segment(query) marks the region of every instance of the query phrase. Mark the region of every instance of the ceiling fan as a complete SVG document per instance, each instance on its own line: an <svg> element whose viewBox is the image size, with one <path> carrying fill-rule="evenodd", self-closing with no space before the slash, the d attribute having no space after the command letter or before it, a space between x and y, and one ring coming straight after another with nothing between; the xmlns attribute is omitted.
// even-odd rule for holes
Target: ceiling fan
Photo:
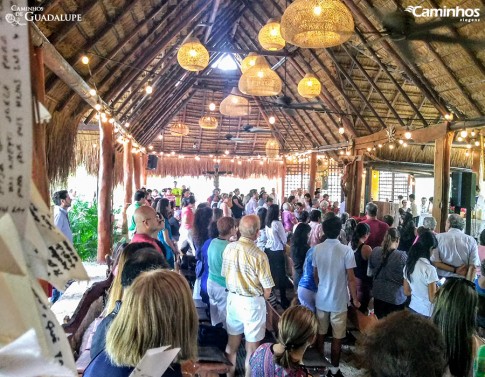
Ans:
<svg viewBox="0 0 485 377"><path fill-rule="evenodd" d="M249 125L248 123L247 125L243 126L242 129L243 131L251 133L270 133L274 132L270 129L268 128L261 128Z"/></svg>
<svg viewBox="0 0 485 377"><path fill-rule="evenodd" d="M237 137L233 136L235 135L230 134L226 134L225 137L226 140L231 142L238 143L251 143L254 141L246 139Z"/></svg>
<svg viewBox="0 0 485 377"><path fill-rule="evenodd" d="M448 26L454 26L463 23L463 19L458 17L446 17L435 19L430 21L417 23L413 11L413 7L409 7L404 10L399 8L392 12L385 14L380 11L376 8L371 9L382 24L383 30L376 33L375 32L363 33L378 35L381 37L367 43L371 46L382 39L390 39L396 44L406 58L412 62L415 58L408 42L413 41L436 42L451 44L455 43L467 47L475 48L480 47L485 47L485 40L470 39L459 36L454 36L436 32L436 29Z"/></svg>

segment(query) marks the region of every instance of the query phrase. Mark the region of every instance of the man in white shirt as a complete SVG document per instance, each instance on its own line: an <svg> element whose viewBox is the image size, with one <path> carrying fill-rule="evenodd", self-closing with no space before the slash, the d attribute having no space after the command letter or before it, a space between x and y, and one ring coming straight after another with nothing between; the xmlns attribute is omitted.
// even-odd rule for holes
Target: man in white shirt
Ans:
<svg viewBox="0 0 485 377"><path fill-rule="evenodd" d="M343 376L339 369L339 364L342 340L346 335L347 309L349 299L348 292L350 291L352 302L356 308L361 307L357 297L355 278L353 269L356 265L354 254L351 248L340 243L338 239L342 224L340 218L333 216L322 222L323 231L327 238L324 242L315 246L312 261L315 282L318 286L315 305L317 309L317 316L319 321L317 343L318 350L323 354L324 338L331 323L332 330L331 357L332 365L327 376Z"/></svg>
<svg viewBox="0 0 485 377"><path fill-rule="evenodd" d="M409 196L410 206L411 213L416 227L418 226L419 216L418 209L417 205L415 201L415 196L414 194L410 194Z"/></svg>
<svg viewBox="0 0 485 377"><path fill-rule="evenodd" d="M434 250L430 259L432 263L437 269L439 277L467 277L471 278L477 266L480 266L480 260L478 254L478 246L476 241L472 236L466 235L463 231L465 221L457 214L451 214L446 223L445 233L437 234L438 244L438 248Z"/></svg>

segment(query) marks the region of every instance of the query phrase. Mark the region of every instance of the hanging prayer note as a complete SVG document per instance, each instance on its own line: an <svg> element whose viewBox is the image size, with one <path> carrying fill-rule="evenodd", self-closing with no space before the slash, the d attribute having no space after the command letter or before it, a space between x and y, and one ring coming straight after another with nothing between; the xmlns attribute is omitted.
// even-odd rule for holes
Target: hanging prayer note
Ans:
<svg viewBox="0 0 485 377"><path fill-rule="evenodd" d="M20 234L24 235L29 204L32 155L32 102L31 93L28 27L6 22L6 16L10 11L12 4L21 7L27 6L27 0L14 1L0 1L0 142L0 217L7 212L11 214Z"/></svg>

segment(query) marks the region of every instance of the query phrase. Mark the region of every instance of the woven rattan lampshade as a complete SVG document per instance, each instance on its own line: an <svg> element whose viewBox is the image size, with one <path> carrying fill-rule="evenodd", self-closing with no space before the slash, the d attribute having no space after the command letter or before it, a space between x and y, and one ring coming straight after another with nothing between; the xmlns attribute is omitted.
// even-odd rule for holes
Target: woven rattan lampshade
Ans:
<svg viewBox="0 0 485 377"><path fill-rule="evenodd" d="M352 15L348 8L339 0L295 0L285 11L281 20L281 33L283 38L288 42L297 46L305 48L326 48L342 44L350 38L354 30L354 23Z"/></svg>
<svg viewBox="0 0 485 377"><path fill-rule="evenodd" d="M241 96L241 94L237 88L233 88L230 95L227 96L220 104L219 109L221 114L228 116L245 116L249 115L250 111L249 101L245 98Z"/></svg>
<svg viewBox="0 0 485 377"><path fill-rule="evenodd" d="M270 19L260 30L258 34L258 39L263 49L271 51L275 51L283 49L285 46L285 40L282 38L280 30L280 23L274 19Z"/></svg>
<svg viewBox="0 0 485 377"><path fill-rule="evenodd" d="M261 96L273 96L279 94L282 88L282 82L278 75L271 68L264 57L258 55L254 66L246 71L240 78L238 87L241 92L248 95Z"/></svg>
<svg viewBox="0 0 485 377"><path fill-rule="evenodd" d="M210 116L204 116L199 119L199 124L200 128L205 129L216 129L218 126L218 121L216 117Z"/></svg>
<svg viewBox="0 0 485 377"><path fill-rule="evenodd" d="M265 149L266 155L269 158L276 158L279 154L279 145L278 141L274 138L270 138L266 143Z"/></svg>
<svg viewBox="0 0 485 377"><path fill-rule="evenodd" d="M301 79L298 85L298 92L302 97L307 98L312 98L316 97L320 94L321 90L321 84L317 78L312 73L307 73L302 80Z"/></svg>
<svg viewBox="0 0 485 377"><path fill-rule="evenodd" d="M199 71L207 67L209 63L209 54L206 48L200 42L197 38L189 38L180 48L177 54L177 60L181 67L189 71Z"/></svg>
<svg viewBox="0 0 485 377"><path fill-rule="evenodd" d="M179 122L174 124L170 127L170 133L172 136L176 136L180 137L187 136L189 133L189 128L188 126L184 124Z"/></svg>
<svg viewBox="0 0 485 377"><path fill-rule="evenodd" d="M242 60L241 65L241 72L244 74L247 70L255 65L256 58L259 56L256 53L252 52L250 52L247 57Z"/></svg>

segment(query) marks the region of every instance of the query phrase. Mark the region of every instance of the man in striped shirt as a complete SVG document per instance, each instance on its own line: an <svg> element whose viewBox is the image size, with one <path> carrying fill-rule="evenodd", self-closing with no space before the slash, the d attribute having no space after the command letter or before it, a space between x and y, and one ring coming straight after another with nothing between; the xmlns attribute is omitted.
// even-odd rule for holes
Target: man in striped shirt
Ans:
<svg viewBox="0 0 485 377"><path fill-rule="evenodd" d="M221 275L225 277L228 292L227 305L227 330L229 337L226 352L233 366L228 376L234 376L236 361L236 356L243 334L245 335L246 345L246 358L245 362L246 376L249 376L249 358L259 345L265 334L266 322L266 308L265 299L269 298L274 283L271 275L268 258L255 244L255 240L258 238L260 227L259 217L255 215L247 215L242 218L239 225L241 236L239 240L226 246L224 251Z"/></svg>

